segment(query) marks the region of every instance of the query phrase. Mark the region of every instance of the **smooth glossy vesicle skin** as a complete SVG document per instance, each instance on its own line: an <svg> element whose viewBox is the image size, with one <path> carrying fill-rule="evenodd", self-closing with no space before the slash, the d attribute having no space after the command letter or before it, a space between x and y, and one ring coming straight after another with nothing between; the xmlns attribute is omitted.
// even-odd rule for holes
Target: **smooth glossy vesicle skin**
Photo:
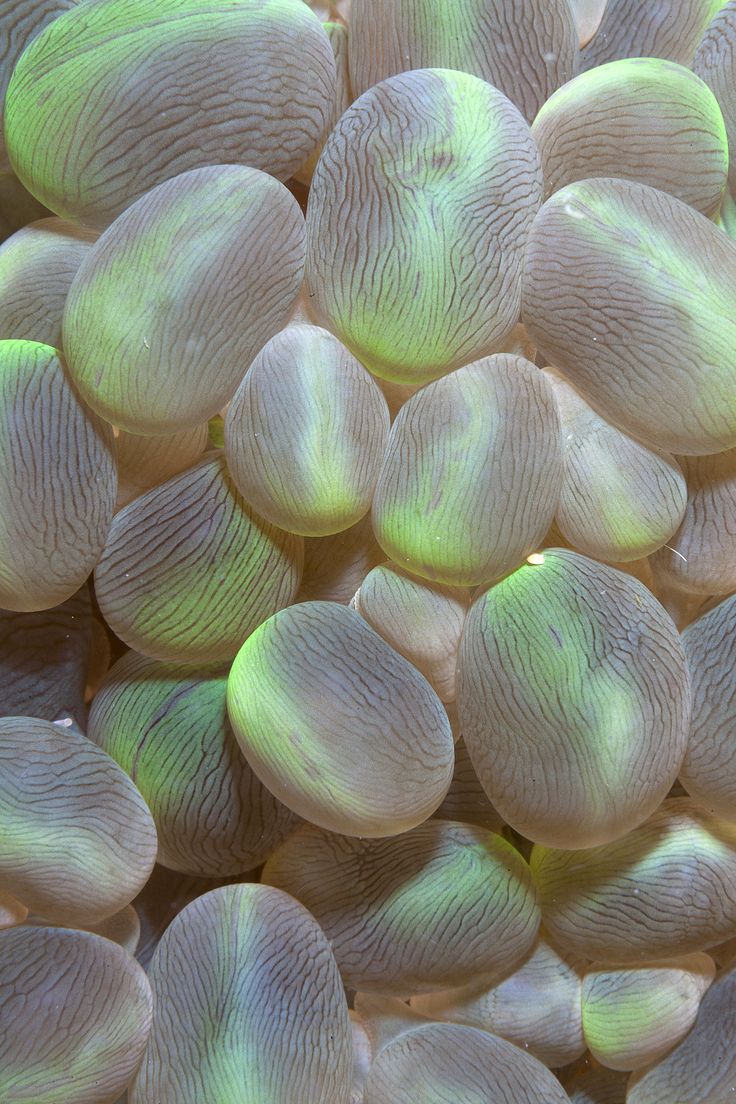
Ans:
<svg viewBox="0 0 736 1104"><path fill-rule="evenodd" d="M648 447L612 425L589 405L565 378L551 369L544 372L552 385L560 416L564 454L564 476L555 520L565 540L582 554L613 563L622 563L647 557L667 542L683 519L687 502L687 485L682 469L671 455Z"/></svg>
<svg viewBox="0 0 736 1104"><path fill-rule="evenodd" d="M732 967L717 978L702 999L695 1025L678 1046L658 1062L634 1075L629 1083L626 1104L671 1104L675 1100L684 1104L731 1104L736 1076L736 1055L732 1043L736 1027L736 967Z"/></svg>
<svg viewBox="0 0 736 1104"><path fill-rule="evenodd" d="M57 928L23 927L0 933L0 1068L2 1072L2 1099L9 1104L110 1104L123 1091L139 1063L152 1023L152 992L144 971L122 948L107 939L87 932Z"/></svg>
<svg viewBox="0 0 736 1104"><path fill-rule="evenodd" d="M49 23L74 7L79 0L0 0L0 120L2 119L4 100L10 78L17 61L30 41L44 29ZM7 173L11 168L6 147L3 127L0 125L0 172Z"/></svg>
<svg viewBox="0 0 736 1104"><path fill-rule="evenodd" d="M502 91L530 122L550 94L576 74L579 60L574 16L566 0L472 0L465 4L447 3L443 0L353 0L350 17L349 55L351 79L357 96L382 80L408 70L424 68L445 68L473 74Z"/></svg>
<svg viewBox="0 0 736 1104"><path fill-rule="evenodd" d="M401 1035L381 1051L371 1067L365 1089L364 1104L431 1104L526 1104L568 1104L568 1097L553 1074L534 1058L505 1040L475 1028L452 1024L429 1024Z"/></svg>
<svg viewBox="0 0 736 1104"><path fill-rule="evenodd" d="M249 633L268 617L293 600L300 581L303 551L301 538L277 529L254 513L242 499L229 476L222 454L210 454L186 471L137 498L115 516L95 573L96 596L104 616L113 631L133 649L153 658L194 663L231 660Z"/></svg>
<svg viewBox="0 0 736 1104"><path fill-rule="evenodd" d="M313 825L303 825L268 859L261 878L298 898L316 918L329 940L347 988L401 996L464 984L479 975L504 976L521 963L533 946L540 923L536 892L527 864L505 839L479 828L448 821L431 820L404 834L384 840L368 840L337 836Z"/></svg>
<svg viewBox="0 0 736 1104"><path fill-rule="evenodd" d="M717 815L736 822L736 750L733 745L736 734L736 595L733 595L692 623L683 631L683 643L690 673L693 706L690 735L679 777L684 787L695 800Z"/></svg>
<svg viewBox="0 0 736 1104"><path fill-rule="evenodd" d="M144 435L164 434L195 426L213 416L231 398L259 348L284 325L301 286L305 246L304 218L295 199L283 185L262 171L238 165L213 165L186 172L147 192L100 236L77 272L66 301L63 320L63 346L73 380L90 407L120 428Z"/></svg>
<svg viewBox="0 0 736 1104"><path fill-rule="evenodd" d="M130 652L115 664L94 699L89 722L89 737L102 748L130 775L148 804L158 829L158 862L183 872L216 878L246 872L261 864L295 825L297 819L261 785L242 756L227 719L226 700L227 668L194 668L189 664L160 663Z"/></svg>
<svg viewBox="0 0 736 1104"><path fill-rule="evenodd" d="M64 603L52 609L31 613L22 613L0 610L0 716L30 716L51 721L70 717L83 729L86 722L85 689L92 645L93 631L89 588L85 586Z"/></svg>
<svg viewBox="0 0 736 1104"><path fill-rule="evenodd" d="M708 216L718 211L728 172L728 145L723 117L716 98L704 82L682 65L656 58L635 58L618 60L582 74L553 94L542 107L532 126L532 133L539 149L545 179L545 198L573 181L596 177L618 177L639 182L672 194Z"/></svg>
<svg viewBox="0 0 736 1104"><path fill-rule="evenodd" d="M477 980L461 988L421 995L412 999L411 1007L432 1019L460 1023L496 1034L522 1048L550 1068L559 1068L582 1056L586 1046L583 1036L581 1010L582 965L578 966L573 959L561 956L542 934L536 945L523 963L504 980L492 986Z"/></svg>
<svg viewBox="0 0 736 1104"><path fill-rule="evenodd" d="M372 570L363 581L351 605L393 648L408 659L428 680L443 702L453 702L456 696L456 677L457 653L464 620L471 601L471 592L464 588L447 587L427 582L394 563L388 562Z"/></svg>
<svg viewBox="0 0 736 1104"><path fill-rule="evenodd" d="M711 88L722 111L731 152L736 148L736 0L728 0L727 3L715 4L714 18L706 30L696 52L692 65L694 71ZM732 194L736 189L736 160L732 156L729 171L729 183Z"/></svg>
<svg viewBox="0 0 736 1104"><path fill-rule="evenodd" d="M311 182L312 175L326 138L331 132L336 122L349 106L353 99L349 70L348 43L348 27L345 23L332 21L332 13L328 13L331 21L323 22L322 26L330 44L334 56L336 72L333 97L329 107L329 120L321 138L306 160L294 174L295 179L308 186Z"/></svg>
<svg viewBox="0 0 736 1104"><path fill-rule="evenodd" d="M638 1069L661 1058L685 1036L695 1021L700 1003L715 974L715 962L707 955L702 952L632 968L591 966L584 976L582 990L582 1018L586 1044L595 1058L609 1068L624 1071Z"/></svg>
<svg viewBox="0 0 736 1104"><path fill-rule="evenodd" d="M69 288L80 265L96 239L96 233L56 217L40 220L22 228L0 246L0 340L17 339L36 341L57 348L61 348L61 324L64 305Z"/></svg>
<svg viewBox="0 0 736 1104"><path fill-rule="evenodd" d="M545 927L561 949L606 963L627 963L660 959L707 949L736 935L736 826L701 809L690 798L668 798L648 820L626 836L606 845L585 850L564 851L535 846L530 861L539 888Z"/></svg>
<svg viewBox="0 0 736 1104"><path fill-rule="evenodd" d="M552 389L543 375L529 361L509 354L497 354L469 365L421 389L403 405L393 425L374 497L372 513L374 532L387 555L402 567L435 582L457 586L470 586L490 582L511 570L539 545L552 520L557 505L563 473L563 458L559 419Z"/></svg>
<svg viewBox="0 0 736 1104"><path fill-rule="evenodd" d="M308 209L306 285L311 308L373 374L400 384L423 384L498 348L518 319L523 252L529 228L540 203L542 182L538 156L527 124L504 94L472 75L441 69L422 69L392 77L371 88L344 113L327 141L313 176Z"/></svg>
<svg viewBox="0 0 736 1104"><path fill-rule="evenodd" d="M658 550L651 561L657 582L698 595L728 594L736 588L736 447L715 455L679 457L679 462L686 478L688 495L685 513L680 525L666 545Z"/></svg>
<svg viewBox="0 0 736 1104"><path fill-rule="evenodd" d="M0 607L22 613L47 609L66 601L85 582L100 555L111 520L117 487L112 430L82 404L67 379L62 362L54 348L35 342L0 341L0 561Z"/></svg>
<svg viewBox="0 0 736 1104"><path fill-rule="evenodd" d="M244 498L266 519L286 530L313 537L325 536L349 528L369 511L389 431L389 409L377 383L339 340L321 327L301 324L288 326L272 338L257 355L229 405L225 427L225 449L229 469Z"/></svg>
<svg viewBox="0 0 736 1104"><path fill-rule="evenodd" d="M476 600L467 616L460 648L458 705L461 732L482 784L504 820L530 840L561 848L593 847L624 835L654 812L675 781L689 734L690 692L684 652L675 625L651 593L634 578L568 550L545 550L541 563L527 563Z"/></svg>
<svg viewBox="0 0 736 1104"><path fill-rule="evenodd" d="M736 245L704 216L672 196L643 184L613 179L593 179L570 184L553 195L544 205L532 225L525 261L522 317L531 336L549 362L562 372L597 411L646 444L678 454L717 453L736 445L736 315L733 310L733 287L736 280Z"/></svg>
<svg viewBox="0 0 736 1104"><path fill-rule="evenodd" d="M667 59L689 66L702 35L711 20L722 4L724 0L659 0L655 3L642 3L638 0L607 0L598 30L582 53L583 69L590 69L621 58L657 57Z"/></svg>
<svg viewBox="0 0 736 1104"><path fill-rule="evenodd" d="M129 1096L132 1104L201 1104L205 1102L291 1104L348 1104L352 1065L351 1034L347 1003L329 943L311 915L288 895L266 886L246 884L215 889L188 905L167 929L149 969L156 1010L149 1045Z"/></svg>
<svg viewBox="0 0 736 1104"><path fill-rule="evenodd" d="M28 189L58 215L103 227L152 187L185 171L221 162L249 165L285 180L297 169L327 128L334 91L335 63L330 44L316 16L299 0L233 0L224 6L197 0L91 0L52 23L26 50L11 77L5 107L6 140L12 165Z"/></svg>
<svg viewBox="0 0 736 1104"><path fill-rule="evenodd" d="M230 672L227 696L229 717L244 755L269 790L300 816L328 830L363 837L391 836L417 826L437 808L448 788L453 770L453 738L446 712L428 682L353 611L330 602L306 602L280 611L252 633L237 655Z"/></svg>
<svg viewBox="0 0 736 1104"><path fill-rule="evenodd" d="M83 926L96 923L127 905L146 882L156 857L156 831L151 815L138 789L118 765L100 748L84 737L40 719L12 717L0 719L0 758L2 762L0 789L0 868L3 886L34 912L57 923Z"/></svg>

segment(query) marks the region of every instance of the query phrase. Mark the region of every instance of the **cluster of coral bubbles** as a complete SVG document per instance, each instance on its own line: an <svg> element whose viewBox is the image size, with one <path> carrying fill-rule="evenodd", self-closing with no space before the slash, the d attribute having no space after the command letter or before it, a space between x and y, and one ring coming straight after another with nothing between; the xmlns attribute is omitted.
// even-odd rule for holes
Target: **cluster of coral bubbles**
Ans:
<svg viewBox="0 0 736 1104"><path fill-rule="evenodd" d="M0 0L0 235L0 1104L728 1104L736 1091L736 164L736 0L92 0Z"/></svg>

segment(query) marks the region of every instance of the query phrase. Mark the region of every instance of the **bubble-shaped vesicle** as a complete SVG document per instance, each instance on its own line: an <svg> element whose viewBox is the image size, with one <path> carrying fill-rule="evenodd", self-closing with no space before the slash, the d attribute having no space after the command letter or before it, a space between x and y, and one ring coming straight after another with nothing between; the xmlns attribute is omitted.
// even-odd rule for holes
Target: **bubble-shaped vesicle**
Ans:
<svg viewBox="0 0 736 1104"><path fill-rule="evenodd" d="M538 156L528 126L510 101L492 86L468 74L439 69L424 69L392 77L369 90L344 113L327 141L313 176L307 219L307 284L311 307L371 372L399 383L424 383L497 348L518 319L521 270L526 239L541 198L541 174Z"/></svg>
<svg viewBox="0 0 736 1104"><path fill-rule="evenodd" d="M351 79L357 96L380 81L403 71L424 68L446 68L473 74L502 91L530 122L553 91L576 75L579 61L575 22L567 0L472 0L463 4L447 3L443 0L353 0L350 18L349 54Z"/></svg>
<svg viewBox="0 0 736 1104"><path fill-rule="evenodd" d="M36 341L57 348L61 347L61 325L64 305L69 288L80 265L96 239L95 233L58 218L47 218L23 227L3 243L0 249L0 340L16 339Z"/></svg>
<svg viewBox="0 0 736 1104"><path fill-rule="evenodd" d="M55 350L38 342L0 341L0 537L0 608L30 612L49 608L64 602L84 583L100 555L112 517L117 485L111 429L83 406L66 377L61 360Z"/></svg>
<svg viewBox="0 0 736 1104"><path fill-rule="evenodd" d="M736 588L736 447L715 455L679 457L679 461L686 478L688 495L685 513L680 526L665 546L659 549L650 561L657 581L694 594L704 595L727 594Z"/></svg>
<svg viewBox="0 0 736 1104"><path fill-rule="evenodd" d="M392 647L407 658L427 679L444 702L455 700L457 654L462 627L471 598L470 590L428 583L390 561L372 570L363 581L351 605Z"/></svg>
<svg viewBox="0 0 736 1104"><path fill-rule="evenodd" d="M467 366L423 388L403 405L393 426L374 498L372 515L375 534L388 556L414 573L442 584L465 586L487 583L513 569L539 545L553 518L558 501L563 471L562 443L555 399L547 380L529 361L508 354L498 354Z"/></svg>
<svg viewBox="0 0 736 1104"><path fill-rule="evenodd" d="M0 38L0 116L2 116L5 96L10 78L17 61L30 41L51 22L62 14L74 7L78 0L0 0L0 27L2 31ZM7 173L11 168L5 141L4 129L0 125L0 173Z"/></svg>
<svg viewBox="0 0 736 1104"><path fill-rule="evenodd" d="M715 975L715 964L709 956L702 952L634 967L590 967L584 977L582 991L582 1016L586 1043L593 1056L607 1067L623 1071L638 1069L661 1058L686 1035L695 1021L701 1000Z"/></svg>
<svg viewBox="0 0 736 1104"><path fill-rule="evenodd" d="M118 472L118 486L117 509L121 508L155 486L161 484L192 465L201 457L208 444L208 422L170 434L143 437L120 430L115 439L115 449Z"/></svg>
<svg viewBox="0 0 736 1104"><path fill-rule="evenodd" d="M426 819L440 803L452 779L453 737L445 710L426 679L351 610L330 602L308 602L285 609L261 625L244 644L233 663L228 684L228 713L240 746L257 775L281 801L305 818L332 831L358 836L383 837L406 831Z"/></svg>
<svg viewBox="0 0 736 1104"><path fill-rule="evenodd" d="M83 728L86 718L85 691L93 634L89 587L85 586L64 603L52 609L24 614L0 609L0 716L31 716L50 721L71 718Z"/></svg>
<svg viewBox="0 0 736 1104"><path fill-rule="evenodd" d="M304 567L297 602L322 600L348 604L369 572L384 560L385 556L373 533L370 515L366 516L348 529L326 537L304 538Z"/></svg>
<svg viewBox="0 0 736 1104"><path fill-rule="evenodd" d="M706 949L736 935L736 825L714 817L688 798L668 799L645 823L617 841L587 850L565 851L534 847L530 864L539 886L545 927L558 946L569 952L606 963L620 963L654 960Z"/></svg>
<svg viewBox="0 0 736 1104"><path fill-rule="evenodd" d="M109 1104L124 1090L139 1063L152 1023L152 992L144 971L121 947L92 933L55 928L23 927L0 933L0 1063L3 1098L8 1104L25 1101L35 1104Z"/></svg>
<svg viewBox="0 0 736 1104"><path fill-rule="evenodd" d="M560 531L576 550L598 559L618 563L645 558L666 543L683 519L687 502L687 487L684 474L674 457L660 450L651 449L610 424L586 402L561 375L548 371L559 409L565 458L564 475L556 519Z"/></svg>
<svg viewBox="0 0 736 1104"><path fill-rule="evenodd" d="M146 882L156 857L156 832L150 812L133 782L104 751L82 736L42 720L24 717L0 719L0 824L0 868L3 886L35 913L61 924L84 926L98 922L127 905Z"/></svg>
<svg viewBox="0 0 736 1104"><path fill-rule="evenodd" d="M597 410L644 443L676 453L699 454L720 452L736 445L736 315L733 310L733 287L736 283L736 245L709 220L679 200L647 185L622 180L596 179L569 184L546 201L533 224L526 253L522 314L529 333L549 362L559 369Z"/></svg>
<svg viewBox="0 0 736 1104"><path fill-rule="evenodd" d="M526 837L556 847L591 847L624 835L655 811L675 780L685 749L690 721L690 691L685 657L675 625L651 593L637 579L566 550L547 550L539 563L529 563L478 598L467 615L460 649L458 706L461 732L482 784L502 817Z"/></svg>
<svg viewBox="0 0 736 1104"><path fill-rule="evenodd" d="M693 62L693 69L713 91L721 109L725 122L729 148L733 151L736 147L736 0L728 0L726 4L714 3L714 18L706 30L695 54ZM729 184L732 192L736 190L736 161L732 156L729 172Z"/></svg>
<svg viewBox="0 0 736 1104"><path fill-rule="evenodd" d="M195 668L186 664L164 664L129 652L113 667L95 698L90 714L89 736L130 775L151 809L159 837L158 862L187 873L219 877L245 872L260 865L295 825L295 818L259 782L242 757L226 716L227 669Z"/></svg>
<svg viewBox="0 0 736 1104"><path fill-rule="evenodd" d="M572 958L561 956L543 935L524 962L505 979L493 985L477 980L460 988L413 997L411 1007L432 1019L465 1024L499 1035L522 1048L551 1069L565 1066L583 1054L586 1045L583 1036L581 1009L582 968Z"/></svg>
<svg viewBox="0 0 736 1104"><path fill-rule="evenodd" d="M352 1058L348 1009L337 968L325 936L309 913L289 896L268 886L230 885L203 895L184 909L166 931L149 970L156 1011L149 1045L130 1093L131 1104L201 1104L205 1101L266 1101L277 1104L348 1104Z"/></svg>
<svg viewBox="0 0 736 1104"><path fill-rule="evenodd" d="M301 324L288 326L269 341L256 357L228 407L225 431L225 448L229 468L245 499L265 518L284 529L312 537L324 536L349 528L369 511L390 427L388 406L376 382L336 337L319 327Z"/></svg>
<svg viewBox="0 0 736 1104"><path fill-rule="evenodd" d="M607 0L602 19L596 33L582 52L582 67L589 69L622 58L654 57L667 59L689 66L702 34L724 0L660 0L656 3L642 3L638 0Z"/></svg>
<svg viewBox="0 0 736 1104"><path fill-rule="evenodd" d="M223 456L207 456L191 468L133 501L115 516L95 574L96 594L102 611L112 630L134 649L153 658L194 662L231 659L249 633L268 617L293 599L299 584L303 552L301 538L283 532L258 517L243 501L227 472Z"/></svg>
<svg viewBox="0 0 736 1104"><path fill-rule="evenodd" d="M736 967L732 967L717 978L703 997L694 1026L677 1047L655 1064L632 1077L626 1098L627 1104L671 1104L676 1100L689 1104L697 1104L701 1101L716 1104L727 1104L732 1095L736 1075L736 1055L732 1043L736 1027Z"/></svg>
<svg viewBox="0 0 736 1104"><path fill-rule="evenodd" d="M654 57L617 60L582 74L549 97L532 124L532 133L539 149L545 180L545 197L574 181L596 177L620 177L649 185L671 194L709 216L718 211L728 172L728 147L724 122L717 100L705 83L683 66Z"/></svg>
<svg viewBox="0 0 736 1104"><path fill-rule="evenodd" d="M434 819L396 837L378 841L335 836L312 825L303 825L267 860L262 880L292 894L310 910L326 933L347 987L372 992L403 995L464 984L480 975L504 976L520 964L533 947L540 921L536 892L527 864L505 839L477 827Z"/></svg>
<svg viewBox="0 0 736 1104"><path fill-rule="evenodd" d="M457 739L455 746L455 761L452 781L443 801L433 816L440 819L460 821L465 824L474 824L494 832L500 832L504 824L503 820L490 802L478 778L463 739Z"/></svg>
<svg viewBox="0 0 736 1104"><path fill-rule="evenodd" d="M733 595L691 624L683 631L683 643L690 673L693 706L690 735L679 777L689 794L706 808L727 819L736 821L736 757L734 753L733 736L736 731L736 595Z"/></svg>
<svg viewBox="0 0 736 1104"><path fill-rule="evenodd" d="M90 406L109 421L130 432L155 435L195 426L217 413L232 396L256 353L286 322L302 281L305 243L304 219L295 199L279 181L255 169L237 165L214 165L185 172L146 193L102 234L83 261L68 292L63 319L63 346L73 380Z"/></svg>
<svg viewBox="0 0 736 1104"><path fill-rule="evenodd" d="M553 1074L534 1058L507 1041L476 1028L444 1023L424 1026L402 1035L384 1048L374 1061L367 1080L364 1099L365 1104L428 1104L489 1104L568 1104L568 1097Z"/></svg>
<svg viewBox="0 0 736 1104"><path fill-rule="evenodd" d="M104 226L140 196L163 181L191 169L224 161L248 165L286 180L299 166L328 126L335 79L335 65L331 47L318 19L301 0L231 0L225 5L197 0L92 0L54 21L24 52L10 80L5 107L6 138L12 165L29 190L60 216Z"/></svg>

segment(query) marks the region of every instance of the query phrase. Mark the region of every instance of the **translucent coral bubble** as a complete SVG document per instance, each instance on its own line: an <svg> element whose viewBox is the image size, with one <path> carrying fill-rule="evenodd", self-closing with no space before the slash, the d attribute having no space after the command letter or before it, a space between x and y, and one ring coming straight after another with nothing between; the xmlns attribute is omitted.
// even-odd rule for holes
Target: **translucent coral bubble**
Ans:
<svg viewBox="0 0 736 1104"><path fill-rule="evenodd" d="M148 490L166 481L195 463L201 456L208 444L208 423L203 423L197 426L166 435L143 437L122 431L118 432L115 439L115 449L119 481L116 507L120 509Z"/></svg>
<svg viewBox="0 0 736 1104"><path fill-rule="evenodd" d="M432 581L455 586L470 586L491 581L511 570L536 548L551 523L559 497L563 460L559 421L552 391L545 377L528 361L508 354L499 354L475 362L421 389L403 405L393 426L374 497L372 516L375 533L387 555L401 566Z"/></svg>
<svg viewBox="0 0 736 1104"><path fill-rule="evenodd" d="M352 1062L351 1031L346 1000L328 942L309 912L286 894L266 886L232 885L209 892L185 908L168 928L156 952L150 971L156 1011L149 1045L131 1091L131 1104L196 1104L217 1100L255 1100L279 1104L348 1104Z"/></svg>
<svg viewBox="0 0 736 1104"><path fill-rule="evenodd" d="M717 100L705 83L683 66L653 57L618 60L588 71L558 90L542 107L533 124L532 133L539 148L544 174L546 196L574 181L594 177L620 177L646 184L671 194L710 216L719 208L728 170L728 148L725 125Z"/></svg>
<svg viewBox="0 0 736 1104"><path fill-rule="evenodd" d="M5 241L0 249L0 339L33 340L57 348L61 347L61 328L63 309L67 294L78 268L97 237L96 233L57 217L40 220L22 228Z"/></svg>
<svg viewBox="0 0 736 1104"><path fill-rule="evenodd" d="M693 58L693 69L713 91L723 113L730 150L736 149L736 94L734 90L736 83L736 0L728 0L727 3L714 3L710 5L713 12L713 20L706 30ZM736 188L736 166L733 159L729 169L729 183L732 193Z"/></svg>
<svg viewBox="0 0 736 1104"><path fill-rule="evenodd" d="M188 470L134 500L115 516L95 574L96 595L105 619L118 636L136 650L154 658L187 662L222 661L233 657L247 635L265 619L293 599L299 584L303 554L301 538L282 532L260 518L242 500L227 471L223 455L208 455Z"/></svg>
<svg viewBox="0 0 736 1104"><path fill-rule="evenodd" d="M540 202L541 180L538 158L528 127L509 99L485 82L468 74L439 69L425 69L395 76L370 89L345 112L330 135L314 173L307 216L307 287L315 313L373 373L398 383L424 383L497 348L517 321L523 251L528 229Z"/></svg>
<svg viewBox="0 0 736 1104"><path fill-rule="evenodd" d="M463 984L479 975L504 976L520 964L533 946L539 925L536 891L527 864L504 839L479 827L433 820L396 837L383 840L366 840L335 836L310 824L302 826L267 860L262 879L294 895L313 913L329 938L347 987L398 996Z"/></svg>
<svg viewBox="0 0 736 1104"><path fill-rule="evenodd" d="M557 847L590 847L624 835L656 810L676 778L686 746L690 716L690 692L684 652L674 624L649 590L630 576L566 550L548 550L486 592L472 606L465 623L460 653L458 705L461 731L482 784L504 820L528 838Z"/></svg>
<svg viewBox="0 0 736 1104"><path fill-rule="evenodd" d="M310 602L291 607L270 618L248 638L235 659L228 681L228 710L235 734L254 771L277 797L301 816L333 831L360 836L390 836L419 824L436 809L448 788L452 773L453 743L449 721L440 701L426 680L355 613L332 602Z"/></svg>
<svg viewBox="0 0 736 1104"><path fill-rule="evenodd" d="M628 1104L672 1104L673 1099L689 1103L704 1101L714 1104L727 1104L732 1097L736 1075L736 1057L731 1041L736 1030L736 968L732 967L717 978L703 998L694 1026L682 1041L661 1060L631 1078L626 1099Z"/></svg>
<svg viewBox="0 0 736 1104"><path fill-rule="evenodd" d="M692 623L683 631L683 643L691 677L693 706L690 736L679 777L687 792L704 807L728 820L736 820L736 759L733 746L733 735L736 730L736 595L733 595Z"/></svg>
<svg viewBox="0 0 736 1104"><path fill-rule="evenodd" d="M654 57L668 59L689 66L702 34L724 0L660 0L656 3L642 3L638 0L607 0L598 29L581 54L583 67L589 69L620 58Z"/></svg>
<svg viewBox="0 0 736 1104"><path fill-rule="evenodd" d="M136 787L118 765L101 749L81 735L41 720L24 717L0 719L0 757L2 764L0 787L0 870L4 887L34 912L55 923L85 926L97 923L127 905L146 882L156 856L156 832L150 812Z"/></svg>
<svg viewBox="0 0 736 1104"><path fill-rule="evenodd" d="M527 247L522 312L528 331L546 358L609 420L647 444L676 454L718 453L736 444L736 319L732 307L732 288L736 279L736 245L705 217L674 197L643 184L614 179L594 179L568 185L547 200L533 224Z"/></svg>
<svg viewBox="0 0 736 1104"><path fill-rule="evenodd" d="M557 1079L538 1061L510 1043L478 1029L452 1024L431 1024L403 1034L381 1052L371 1066L364 1098L365 1104L414 1104L419 1100L427 1104L483 1104L491 1100L496 1104L567 1104L568 1098Z"/></svg>
<svg viewBox="0 0 736 1104"><path fill-rule="evenodd" d="M650 559L657 583L698 595L728 594L736 588L736 447L715 455L679 457L679 461L687 481L687 504L681 524L669 540Z"/></svg>
<svg viewBox="0 0 736 1104"><path fill-rule="evenodd" d="M351 605L392 647L406 657L427 679L444 702L453 701L456 695L456 676L457 654L462 628L471 597L469 590L433 584L418 578L390 561L374 569L365 577Z"/></svg>
<svg viewBox="0 0 736 1104"><path fill-rule="evenodd" d="M565 458L564 475L556 519L560 531L575 549L589 556L618 564L643 558L660 548L674 533L684 516L687 502L687 487L685 477L675 458L659 450L650 449L609 423L587 403L562 376L549 369L546 373L552 384L560 415Z"/></svg>
<svg viewBox="0 0 736 1104"><path fill-rule="evenodd" d="M424 68L447 68L476 75L502 91L530 121L552 92L575 75L579 61L574 17L566 0L470 0L462 5L441 0L354 0L350 17L350 73L358 96L377 82L403 71Z"/></svg>
<svg viewBox="0 0 736 1104"><path fill-rule="evenodd" d="M413 997L410 1006L429 1018L473 1026L500 1036L522 1048L550 1068L560 1068L581 1056L585 1049L581 1011L582 963L560 954L543 934L526 959L502 981L489 985L487 980L475 980L464 987Z"/></svg>
<svg viewBox="0 0 736 1104"><path fill-rule="evenodd" d="M0 933L0 1065L5 1099L10 1102L31 1101L35 1104L110 1104L125 1087L139 1063L151 1027L152 1011L151 989L142 968L118 945L92 933L55 928L23 927Z"/></svg>
<svg viewBox="0 0 736 1104"><path fill-rule="evenodd" d="M64 603L47 610L25 613L0 610L0 716L31 716L50 721L70 717L83 728L86 720L85 689L93 639L93 625L89 588L85 586Z"/></svg>
<svg viewBox="0 0 736 1104"><path fill-rule="evenodd" d="M695 1021L702 997L712 982L715 972L715 963L707 954L698 953L633 968L592 966L585 974L582 991L582 1011L585 1040L593 1056L607 1067L619 1070L635 1070L658 1060L685 1036Z"/></svg>
<svg viewBox="0 0 736 1104"><path fill-rule="evenodd" d="M55 350L38 342L0 340L0 437L3 460L0 473L0 608L30 612L49 608L64 602L84 583L100 555L111 520L117 484L112 444L112 431L82 404L65 376L64 366Z"/></svg>
<svg viewBox="0 0 736 1104"><path fill-rule="evenodd" d="M223 7L191 0L96 0L67 12L39 35L22 55L9 84L5 108L6 139L12 165L27 187L56 213L77 220L105 225L146 191L181 172L223 161L253 166L285 180L298 168L328 126L334 92L335 64L330 44L316 16L299 0L235 0Z"/></svg>
<svg viewBox="0 0 736 1104"><path fill-rule="evenodd" d="M158 832L158 861L181 871L216 878L247 871L259 865L294 826L297 819L262 786L243 759L227 719L226 700L227 668L195 668L187 664L161 663L129 653L115 664L96 696L90 713L89 736L130 775L150 807Z"/></svg>
<svg viewBox="0 0 736 1104"><path fill-rule="evenodd" d="M153 188L117 218L95 243L77 272L66 300L63 319L63 346L73 381L92 408L120 428L143 435L165 434L196 426L215 414L231 398L257 351L286 321L300 288L304 259L304 219L294 198L282 184L258 170L236 165L213 165L184 173Z"/></svg>
<svg viewBox="0 0 736 1104"><path fill-rule="evenodd" d="M261 349L229 405L225 429L225 447L229 468L243 496L262 516L286 530L317 538L349 528L369 511L388 435L389 415L387 404L376 382L336 337L319 327L304 324L287 326Z"/></svg>
<svg viewBox="0 0 736 1104"><path fill-rule="evenodd" d="M708 949L736 935L736 826L702 810L688 797L669 798L645 823L615 842L585 850L565 851L534 847L530 865L539 885L545 926L556 943L565 950L607 963L647 961Z"/></svg>

